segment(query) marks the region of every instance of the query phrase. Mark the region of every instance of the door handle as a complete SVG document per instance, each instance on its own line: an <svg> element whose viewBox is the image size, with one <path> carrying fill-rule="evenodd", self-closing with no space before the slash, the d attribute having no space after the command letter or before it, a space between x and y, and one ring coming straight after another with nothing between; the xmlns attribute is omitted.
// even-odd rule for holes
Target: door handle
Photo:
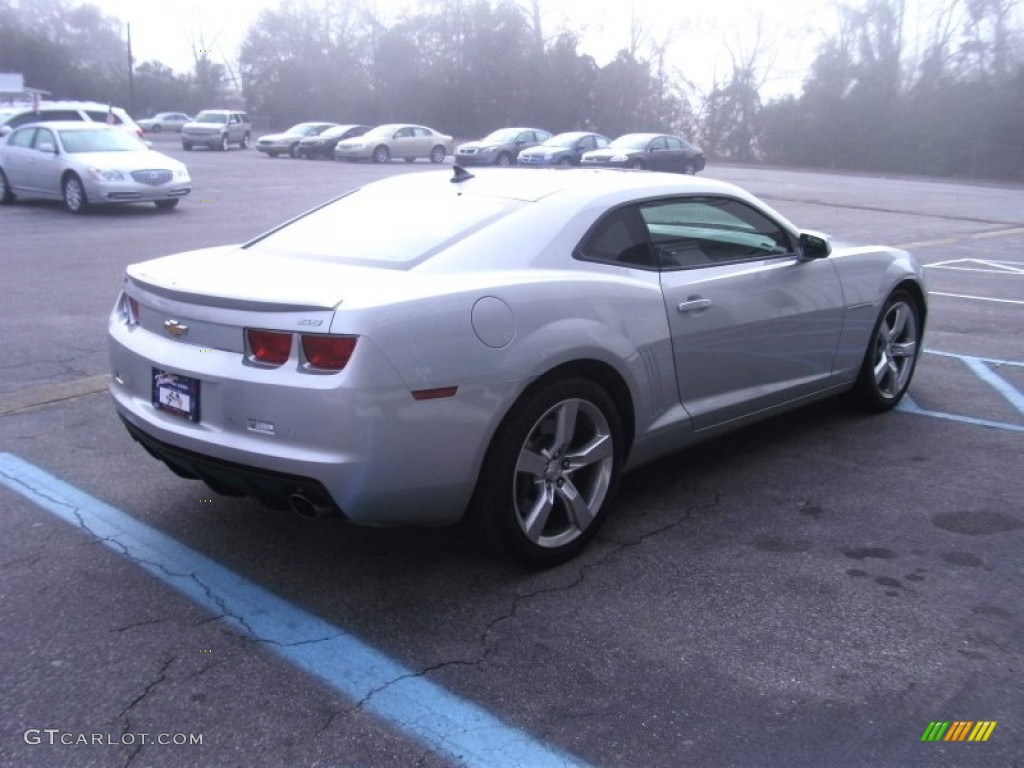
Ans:
<svg viewBox="0 0 1024 768"><path fill-rule="evenodd" d="M710 307L712 303L710 299L696 296L692 296L682 303L678 304L677 309L681 313L692 312L702 310Z"/></svg>

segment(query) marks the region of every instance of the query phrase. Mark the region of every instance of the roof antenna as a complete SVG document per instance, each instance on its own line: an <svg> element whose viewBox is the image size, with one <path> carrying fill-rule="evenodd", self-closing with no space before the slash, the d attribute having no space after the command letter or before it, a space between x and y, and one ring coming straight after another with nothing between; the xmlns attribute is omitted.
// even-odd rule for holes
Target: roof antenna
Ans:
<svg viewBox="0 0 1024 768"><path fill-rule="evenodd" d="M453 164L453 176L450 180L451 183L460 183L468 180L474 178L474 175L469 172L463 167L457 164Z"/></svg>

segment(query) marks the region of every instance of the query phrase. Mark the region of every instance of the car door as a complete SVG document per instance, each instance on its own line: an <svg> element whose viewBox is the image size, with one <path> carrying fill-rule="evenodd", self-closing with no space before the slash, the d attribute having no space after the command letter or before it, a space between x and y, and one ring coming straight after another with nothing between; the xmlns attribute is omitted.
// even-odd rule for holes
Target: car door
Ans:
<svg viewBox="0 0 1024 768"><path fill-rule="evenodd" d="M391 155L396 158L415 157L415 150L416 140L414 136L414 129L408 126L399 128L394 132L390 145Z"/></svg>
<svg viewBox="0 0 1024 768"><path fill-rule="evenodd" d="M829 386L842 327L843 295L833 263L828 259L801 259L793 234L746 202L724 197L694 197L653 202L639 206L640 217L646 227L661 274L662 290L669 322L680 399L691 416L695 430L710 428L798 399Z"/></svg>
<svg viewBox="0 0 1024 768"><path fill-rule="evenodd" d="M666 162L669 169L675 172L684 172L687 164L687 149L682 140L677 137L671 136L665 137L666 145Z"/></svg>
<svg viewBox="0 0 1024 768"><path fill-rule="evenodd" d="M571 151L571 162L576 165L579 164L583 153L597 148L595 140L593 136L584 136L576 141Z"/></svg>
<svg viewBox="0 0 1024 768"><path fill-rule="evenodd" d="M649 168L661 171L674 171L679 170L676 166L677 160L676 153L670 148L667 137L662 136L657 138L652 141L649 147L649 153L650 161Z"/></svg>
<svg viewBox="0 0 1024 768"><path fill-rule="evenodd" d="M244 133L244 127L238 114L233 113L229 115L227 123L227 131L230 142L240 141Z"/></svg>
<svg viewBox="0 0 1024 768"><path fill-rule="evenodd" d="M41 127L36 131L33 141L28 173L28 182L31 188L37 193L52 198L61 196L61 177L64 166L64 159L59 153L60 149L53 131L48 128Z"/></svg>
<svg viewBox="0 0 1024 768"><path fill-rule="evenodd" d="M431 131L424 127L413 127L414 139L414 157L429 157L430 151L432 149L433 135Z"/></svg>
<svg viewBox="0 0 1024 768"><path fill-rule="evenodd" d="M35 135L38 129L33 126L27 126L16 130L9 138L3 149L3 159L2 166L12 191L16 193L23 193L29 189L29 173L33 153L32 144Z"/></svg>

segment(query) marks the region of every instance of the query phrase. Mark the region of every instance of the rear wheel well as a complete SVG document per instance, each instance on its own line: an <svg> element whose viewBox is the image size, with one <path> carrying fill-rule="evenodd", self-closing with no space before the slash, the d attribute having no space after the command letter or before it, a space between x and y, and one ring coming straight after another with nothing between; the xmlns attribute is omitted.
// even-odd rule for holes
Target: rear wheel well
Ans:
<svg viewBox="0 0 1024 768"><path fill-rule="evenodd" d="M548 385L554 381L568 378L581 377L592 381L604 389L612 399L619 413L622 424L625 447L624 463L631 449L635 435L635 411L632 397L628 386L622 377L612 366L596 360L588 359L566 362L550 370L529 385L520 396L519 400L528 393Z"/></svg>

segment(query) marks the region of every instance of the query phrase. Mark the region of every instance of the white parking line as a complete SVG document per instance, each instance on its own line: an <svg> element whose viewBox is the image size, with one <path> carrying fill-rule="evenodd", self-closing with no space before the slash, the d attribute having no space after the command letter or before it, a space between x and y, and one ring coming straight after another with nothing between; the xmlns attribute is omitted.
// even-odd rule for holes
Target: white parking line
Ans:
<svg viewBox="0 0 1024 768"><path fill-rule="evenodd" d="M374 648L342 630L272 594L261 587L121 511L94 498L12 454L0 452L0 483L128 558L161 581L297 667L318 678L338 692L460 766L471 768L582 768L586 764L567 753L548 746L425 678L423 672L402 666Z"/></svg>
<svg viewBox="0 0 1024 768"><path fill-rule="evenodd" d="M961 271L1007 275L1024 275L1024 264L1017 262L1011 262L971 258L963 258L929 263L924 265L926 268L940 269L952 271Z"/></svg>
<svg viewBox="0 0 1024 768"><path fill-rule="evenodd" d="M1024 305L1024 300L1017 300L996 298L943 292L933 291L929 291L929 296L939 296L991 302L1015 305Z"/></svg>

